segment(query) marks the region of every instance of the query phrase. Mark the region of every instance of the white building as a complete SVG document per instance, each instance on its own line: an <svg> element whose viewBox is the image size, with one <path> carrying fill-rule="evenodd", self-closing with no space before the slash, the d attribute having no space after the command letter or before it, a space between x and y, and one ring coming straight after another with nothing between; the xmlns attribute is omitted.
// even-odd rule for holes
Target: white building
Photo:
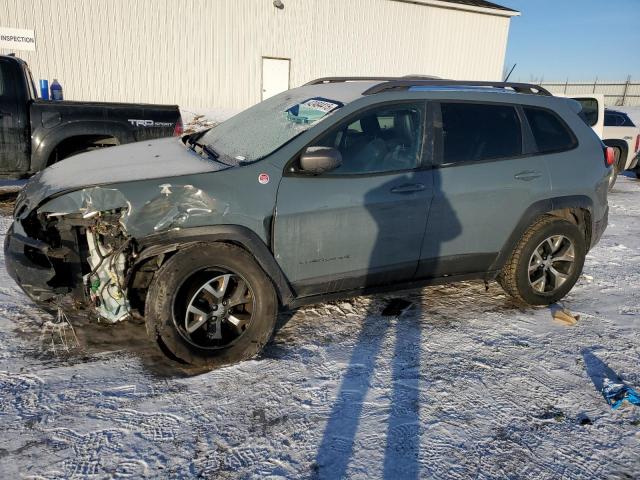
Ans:
<svg viewBox="0 0 640 480"><path fill-rule="evenodd" d="M456 79L497 80L502 76L510 18L520 13L482 0L89 0L0 0L0 30L21 29L35 37L35 43L26 42L18 49L0 40L0 53L14 52L28 62L35 78L57 78L63 86L66 99L164 103L175 103L189 107L239 109L258 102L263 97L322 76L424 74Z"/></svg>

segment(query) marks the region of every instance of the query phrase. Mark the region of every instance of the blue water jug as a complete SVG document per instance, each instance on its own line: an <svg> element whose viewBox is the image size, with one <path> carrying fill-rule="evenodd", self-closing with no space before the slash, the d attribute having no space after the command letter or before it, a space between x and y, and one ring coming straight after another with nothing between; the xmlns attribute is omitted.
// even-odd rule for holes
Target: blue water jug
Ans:
<svg viewBox="0 0 640 480"><path fill-rule="evenodd" d="M63 91L62 87L55 77L50 87L51 95L51 99L55 101L62 101L63 99Z"/></svg>

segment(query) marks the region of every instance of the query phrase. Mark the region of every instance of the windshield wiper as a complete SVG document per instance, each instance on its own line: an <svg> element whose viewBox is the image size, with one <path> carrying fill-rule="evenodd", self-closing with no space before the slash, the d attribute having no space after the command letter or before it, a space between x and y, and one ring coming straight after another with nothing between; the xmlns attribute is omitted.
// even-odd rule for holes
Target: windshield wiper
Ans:
<svg viewBox="0 0 640 480"><path fill-rule="evenodd" d="M197 140L202 137L203 133L198 133L190 136L185 139L185 143L188 145L191 150L197 153L204 153L209 157L215 160L219 159L219 154L215 150L205 143L199 142Z"/></svg>

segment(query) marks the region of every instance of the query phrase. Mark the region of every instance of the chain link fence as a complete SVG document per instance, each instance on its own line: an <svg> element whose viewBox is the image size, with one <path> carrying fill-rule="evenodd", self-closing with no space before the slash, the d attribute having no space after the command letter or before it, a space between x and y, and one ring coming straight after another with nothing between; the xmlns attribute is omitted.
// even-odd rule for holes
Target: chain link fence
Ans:
<svg viewBox="0 0 640 480"><path fill-rule="evenodd" d="M640 106L640 82L633 82L629 76L625 81L620 82L610 81L600 81L597 79L592 82L569 82L568 80L564 82L543 82L539 84L555 94L561 94L574 96L588 94L602 94L605 98L605 104L608 106Z"/></svg>

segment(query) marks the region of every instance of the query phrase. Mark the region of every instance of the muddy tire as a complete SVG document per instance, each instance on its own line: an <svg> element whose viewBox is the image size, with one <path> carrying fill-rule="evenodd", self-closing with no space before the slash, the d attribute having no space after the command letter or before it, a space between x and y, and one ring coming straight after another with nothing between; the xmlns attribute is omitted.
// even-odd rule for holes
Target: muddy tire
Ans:
<svg viewBox="0 0 640 480"><path fill-rule="evenodd" d="M145 313L147 332L165 354L184 363L211 368L251 358L260 353L273 334L277 315L278 303L273 284L251 255L241 248L231 245L219 243L213 245L197 244L181 250L172 257L157 271L147 294Z"/></svg>
<svg viewBox="0 0 640 480"><path fill-rule="evenodd" d="M528 228L510 256L497 278L504 290L518 301L532 305L548 305L560 300L572 289L582 271L586 253L586 247L583 233L576 225L566 220L551 216L543 216Z"/></svg>

